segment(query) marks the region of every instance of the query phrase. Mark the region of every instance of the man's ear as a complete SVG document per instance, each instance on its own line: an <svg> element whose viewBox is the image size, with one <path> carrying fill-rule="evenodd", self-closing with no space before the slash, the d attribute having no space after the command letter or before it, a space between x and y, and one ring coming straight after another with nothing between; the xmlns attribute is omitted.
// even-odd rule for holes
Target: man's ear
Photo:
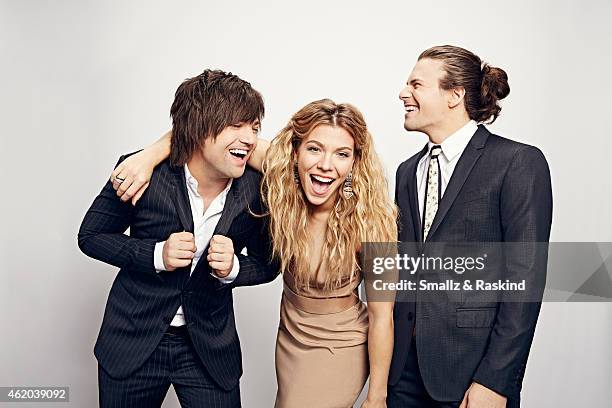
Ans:
<svg viewBox="0 0 612 408"><path fill-rule="evenodd" d="M465 88L454 88L449 91L448 96L449 96L448 101L448 107L451 109L455 108L463 102L465 94Z"/></svg>

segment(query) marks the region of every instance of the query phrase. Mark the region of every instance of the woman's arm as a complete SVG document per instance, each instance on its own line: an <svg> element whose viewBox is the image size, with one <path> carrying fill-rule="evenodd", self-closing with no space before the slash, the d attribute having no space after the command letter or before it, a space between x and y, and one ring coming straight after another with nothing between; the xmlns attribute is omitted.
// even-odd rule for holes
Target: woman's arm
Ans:
<svg viewBox="0 0 612 408"><path fill-rule="evenodd" d="M159 139L153 144L125 159L112 173L110 177L113 187L124 202L131 200L133 206L136 204L148 186L154 169L158 165L170 155L170 151L172 131L168 131ZM264 139L259 139L256 148L251 155L247 163L255 169L261 172L264 159L269 146L270 142Z"/></svg>
<svg viewBox="0 0 612 408"><path fill-rule="evenodd" d="M155 167L169 156L172 132L168 131L159 139L155 143L136 153L130 156L120 163L112 173L110 179L117 195L120 196L122 201L126 202L131 199L132 205L135 205L147 188Z"/></svg>
<svg viewBox="0 0 612 408"><path fill-rule="evenodd" d="M258 138L257 144L255 149L251 155L248 160L248 165L260 172L262 171L263 162L267 152L270 145L269 141L264 139Z"/></svg>
<svg viewBox="0 0 612 408"><path fill-rule="evenodd" d="M397 282L399 277L397 268L392 268L385 271L384 275L373 275L372 271L365 271L364 278L366 297L370 300L367 305L369 322L368 341L368 351L370 367L370 377L367 398L361 408L386 408L388 378L394 346L394 329L393 312L396 296L395 290L378 291L374 289L374 280L382 279L389 283ZM397 253L397 245L390 245L376 246L375 254L395 259ZM361 244L358 244L357 253L361 253ZM366 260L364 264L368 265L371 260Z"/></svg>
<svg viewBox="0 0 612 408"><path fill-rule="evenodd" d="M370 368L370 377L367 398L361 408L386 407L387 387L388 377L393 350L394 343L393 302L372 300L368 304L369 329L368 334L368 348Z"/></svg>

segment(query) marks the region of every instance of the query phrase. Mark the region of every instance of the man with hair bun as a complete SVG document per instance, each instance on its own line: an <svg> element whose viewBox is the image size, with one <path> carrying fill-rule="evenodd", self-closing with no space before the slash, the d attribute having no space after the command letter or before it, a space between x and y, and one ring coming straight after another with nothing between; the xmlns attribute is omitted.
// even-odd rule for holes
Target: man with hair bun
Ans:
<svg viewBox="0 0 612 408"><path fill-rule="evenodd" d="M541 151L535 147L513 141L490 133L482 123L493 123L501 112L499 101L509 94L508 78L504 70L484 63L474 53L459 47L446 45L430 48L422 53L399 96L405 107L405 130L425 133L430 140L422 150L401 164L397 170L395 198L399 208L399 241L416 243L420 247L427 242L518 242L533 249L538 242L548 243L552 218L552 194L549 168ZM422 301L424 295L417 292L413 300L395 302L395 344L390 373L387 403L389 407L441 407L484 408L519 407L522 382L541 304L536 298L528 302L508 302L450 303L443 293L437 301ZM528 284L545 280L547 255L534 250L521 253L519 259L504 258L498 266L503 273L526 280Z"/></svg>

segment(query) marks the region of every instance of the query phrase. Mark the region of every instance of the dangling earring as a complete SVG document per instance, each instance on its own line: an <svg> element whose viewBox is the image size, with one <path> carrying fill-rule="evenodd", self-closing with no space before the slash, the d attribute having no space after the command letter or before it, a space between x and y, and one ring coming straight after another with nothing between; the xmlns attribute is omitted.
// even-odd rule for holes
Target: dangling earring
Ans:
<svg viewBox="0 0 612 408"><path fill-rule="evenodd" d="M297 163L295 163L294 166L294 180L297 185L301 184L300 183L299 173L298 170Z"/></svg>
<svg viewBox="0 0 612 408"><path fill-rule="evenodd" d="M352 176L352 171L350 171L346 178L344 182L343 192L344 198L348 200L352 198L353 197L352 180L353 174Z"/></svg>

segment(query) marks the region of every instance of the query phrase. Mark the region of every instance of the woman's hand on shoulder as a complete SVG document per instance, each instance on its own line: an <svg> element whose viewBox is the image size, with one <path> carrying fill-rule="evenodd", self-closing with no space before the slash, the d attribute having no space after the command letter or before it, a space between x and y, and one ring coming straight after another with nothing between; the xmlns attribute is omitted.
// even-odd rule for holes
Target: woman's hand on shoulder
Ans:
<svg viewBox="0 0 612 408"><path fill-rule="evenodd" d="M126 202L131 200L132 205L136 205L137 202L142 196L149 185L155 167L169 156L171 143L172 132L168 131L159 139L155 143L136 153L128 157L119 164L111 174L110 179L113 186L122 201Z"/></svg>
<svg viewBox="0 0 612 408"><path fill-rule="evenodd" d="M149 152L145 149L128 157L117 166L111 174L110 179L115 190L122 201L126 202L131 200L132 205L135 205L142 196L149 185L152 174L156 164L149 156Z"/></svg>

